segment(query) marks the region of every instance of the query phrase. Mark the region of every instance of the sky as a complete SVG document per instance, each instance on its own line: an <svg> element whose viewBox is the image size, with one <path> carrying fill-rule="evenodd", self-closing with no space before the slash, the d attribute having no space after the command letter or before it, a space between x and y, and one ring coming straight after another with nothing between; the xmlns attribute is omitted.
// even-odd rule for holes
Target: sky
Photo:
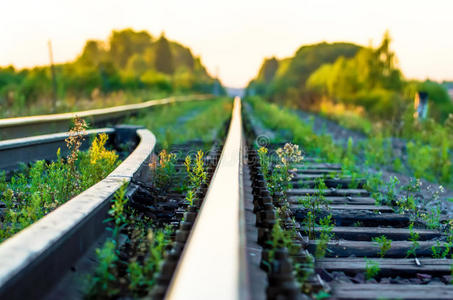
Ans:
<svg viewBox="0 0 453 300"><path fill-rule="evenodd" d="M201 57L202 61L212 75L218 75L224 84L231 87L244 87L256 74L264 58L274 56L281 58L291 56L301 45L319 42L347 41L365 45L378 45L384 32L388 29L393 39L392 47L396 53L401 68L407 78L442 80L453 79L453 1L447 0L386 0L374 1L352 0L230 0L226 1L208 0L62 0L0 0L1 15L0 20L0 66L12 64L20 68L48 64L49 60L47 45L49 38L52 42L55 62L64 62L72 60L80 53L87 39L107 39L113 29L130 28L149 31L153 36L159 36L164 31L167 38L178 41L191 48L194 54Z"/></svg>

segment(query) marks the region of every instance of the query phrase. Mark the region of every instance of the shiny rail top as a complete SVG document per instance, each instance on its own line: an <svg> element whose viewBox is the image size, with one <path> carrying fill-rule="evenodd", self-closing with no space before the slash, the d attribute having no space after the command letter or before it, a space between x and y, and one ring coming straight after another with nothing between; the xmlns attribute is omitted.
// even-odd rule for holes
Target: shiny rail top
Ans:
<svg viewBox="0 0 453 300"><path fill-rule="evenodd" d="M240 202L242 185L239 174L241 170L242 138L241 101L236 96L234 103L232 117L228 134L218 165L195 223L186 245L167 294L167 299L234 299L243 298L244 284L241 269L243 267L242 246L241 240L244 235L240 226Z"/></svg>

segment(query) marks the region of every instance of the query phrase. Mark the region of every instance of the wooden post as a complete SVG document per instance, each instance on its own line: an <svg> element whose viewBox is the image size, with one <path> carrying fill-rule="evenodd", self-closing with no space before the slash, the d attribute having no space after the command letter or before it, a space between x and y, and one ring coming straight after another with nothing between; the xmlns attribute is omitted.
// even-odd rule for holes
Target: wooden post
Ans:
<svg viewBox="0 0 453 300"><path fill-rule="evenodd" d="M55 70L54 66L53 57L52 47L51 40L49 40L48 43L49 52L50 64L51 71L52 77L52 84L53 92L52 99L53 97L52 110L54 112L56 112L57 92L57 86Z"/></svg>

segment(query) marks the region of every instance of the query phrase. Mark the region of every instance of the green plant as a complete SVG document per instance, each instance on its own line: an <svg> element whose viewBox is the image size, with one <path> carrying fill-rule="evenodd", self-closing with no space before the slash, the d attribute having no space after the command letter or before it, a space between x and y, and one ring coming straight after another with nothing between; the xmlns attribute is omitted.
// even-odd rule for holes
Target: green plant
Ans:
<svg viewBox="0 0 453 300"><path fill-rule="evenodd" d="M192 190L189 190L186 195L185 200L186 198L186 202L187 200L189 204L191 207L193 204L194 198L194 194Z"/></svg>
<svg viewBox="0 0 453 300"><path fill-rule="evenodd" d="M204 155L203 151L199 150L193 160L190 155L186 156L185 161L185 165L187 174L189 181L189 188L195 191L199 187L206 181L207 173L205 170L203 157Z"/></svg>
<svg viewBox="0 0 453 300"><path fill-rule="evenodd" d="M201 140L209 144L218 132L221 132L223 123L231 116L232 102L230 98L216 98L205 101L191 101L183 102L171 105L163 105L136 117L131 118L125 122L129 124L143 125L154 133L157 139L163 148L168 148L173 144L177 144L196 139Z"/></svg>
<svg viewBox="0 0 453 300"><path fill-rule="evenodd" d="M246 101L252 105L249 106L243 106L249 111L251 115L256 116L267 128L274 129L280 129L290 131L293 138L294 143L300 145L307 152L326 159L331 162L337 162L341 159L343 152L340 146L336 145L328 134L317 135L315 134L311 125L301 122L299 116L292 111L267 102L258 97L249 97Z"/></svg>
<svg viewBox="0 0 453 300"><path fill-rule="evenodd" d="M343 168L350 170L354 168L356 163L356 158L354 154L354 142L352 138L348 138L347 146L342 162Z"/></svg>
<svg viewBox="0 0 453 300"><path fill-rule="evenodd" d="M332 215L329 215L325 217L320 219L320 234L315 253L315 258L320 258L324 257L327 250L327 246L329 241L333 238L333 234L332 232L333 228L332 219Z"/></svg>
<svg viewBox="0 0 453 300"><path fill-rule="evenodd" d="M418 179L411 178L409 182L401 187L400 190L404 192L404 196L397 200L396 202L399 208L400 212L404 212L408 211L417 213L417 205L420 201L420 197L419 195L422 184L422 182Z"/></svg>
<svg viewBox="0 0 453 300"><path fill-rule="evenodd" d="M386 236L382 235L382 236L373 238L372 241L378 243L378 244L380 248L379 254L381 258L383 258L388 250L390 250L392 240L388 239L387 238Z"/></svg>
<svg viewBox="0 0 453 300"><path fill-rule="evenodd" d="M115 194L114 197L109 214L112 217L106 220L109 221L113 221L114 226L112 230L112 235L113 239L117 242L119 233L124 226L125 226L127 221L125 213L125 206L128 200L125 196L126 194L128 183L124 183L120 188Z"/></svg>
<svg viewBox="0 0 453 300"><path fill-rule="evenodd" d="M366 272L366 279L368 280L373 278L378 275L379 271L380 273L380 268L379 263L370 259L365 258L366 264L365 270Z"/></svg>
<svg viewBox="0 0 453 300"><path fill-rule="evenodd" d="M0 182L3 187L1 194L2 200L5 204L6 208L3 214L3 221L0 230L0 242L32 224L45 215L103 178L114 169L118 162L118 156L112 151L106 150L104 146L107 136L103 138L104 143L95 157L109 153L109 161L102 159L91 161L90 156L93 152L93 144L98 145L99 138L94 139L92 146L88 152L79 151L81 141L79 137L74 136L68 144L71 150L66 161L62 158L60 149L57 150L57 158L54 162L36 161L30 166L16 172L8 182L3 175Z"/></svg>
<svg viewBox="0 0 453 300"><path fill-rule="evenodd" d="M116 253L116 246L115 241L110 240L106 242L102 248L96 250L97 257L99 262L96 268L95 273L91 281L88 293L88 297L93 299L97 298L102 297L106 298L114 296L119 292L115 285L116 276L115 269L115 265L118 260L118 257Z"/></svg>
<svg viewBox="0 0 453 300"><path fill-rule="evenodd" d="M303 158L299 146L290 143L286 143L283 148L279 148L276 150L279 160L274 167L272 177L274 178L273 183L274 193L283 193L285 194L287 190L291 188L291 180L294 176L293 172L297 171L294 168L294 164L299 163Z"/></svg>
<svg viewBox="0 0 453 300"><path fill-rule="evenodd" d="M442 246L440 242L436 240L436 245L433 245L431 248L433 255L434 258L446 258L447 256L450 252L453 247L453 228L450 228L447 238L447 239L446 243Z"/></svg>
<svg viewBox="0 0 453 300"><path fill-rule="evenodd" d="M412 242L411 247L407 252L406 258L411 256L416 257L416 251L420 246L418 241L419 239L419 235L418 233L414 231L414 223L410 223L409 228L410 232L410 236L409 240Z"/></svg>
<svg viewBox="0 0 453 300"><path fill-rule="evenodd" d="M363 226L362 222L358 221L357 221L353 223L353 227L362 227Z"/></svg>
<svg viewBox="0 0 453 300"><path fill-rule="evenodd" d="M381 204L386 205L392 205L398 201L398 192L399 192L398 188L399 180L397 177L393 176L386 182L384 189L383 196L385 196L381 200Z"/></svg>
<svg viewBox="0 0 453 300"><path fill-rule="evenodd" d="M433 149L428 145L424 145L420 142L415 143L413 142L408 142L407 144L408 164L412 169L415 177L419 178L424 177L429 180L434 181L435 179L431 172L432 166Z"/></svg>
<svg viewBox="0 0 453 300"><path fill-rule="evenodd" d="M393 161L393 169L397 172L401 172L403 169L403 164L400 158L398 157L396 157Z"/></svg>
<svg viewBox="0 0 453 300"><path fill-rule="evenodd" d="M270 181L270 176L269 178L270 172L270 159L268 153L268 149L264 147L260 147L258 150L258 154L261 167L262 173L264 177L267 181Z"/></svg>
<svg viewBox="0 0 453 300"><path fill-rule="evenodd" d="M168 153L164 148L159 154L159 162L155 156L153 156L151 163L148 165L153 172L153 184L155 188L159 189L160 192L164 193L168 191L171 187L174 180L175 175L176 171L175 165L176 159L176 154L172 153Z"/></svg>
<svg viewBox="0 0 453 300"><path fill-rule="evenodd" d="M421 217L426 223L429 229L436 229L440 228L441 225L440 221L441 215L441 210L439 205L435 205L434 207L430 207L427 211L427 212L420 215Z"/></svg>
<svg viewBox="0 0 453 300"><path fill-rule="evenodd" d="M296 170L294 167L295 164L301 162L303 158L298 145L294 145L290 143L286 143L283 148L278 148L276 152L278 159L274 164L274 168L270 171L271 160L268 151L265 147L261 147L258 151L258 154L267 185L272 195L281 195L286 199L286 191L292 187L291 181L294 177L294 173Z"/></svg>
<svg viewBox="0 0 453 300"><path fill-rule="evenodd" d="M362 175L358 173L360 172L352 171L350 175L351 176L350 178L351 180L348 186L348 188L353 189L357 189L359 185L359 181L358 180L361 176Z"/></svg>
<svg viewBox="0 0 453 300"><path fill-rule="evenodd" d="M331 297L331 295L325 291L319 291L319 292L313 295L313 298L317 300L327 299Z"/></svg>
<svg viewBox="0 0 453 300"><path fill-rule="evenodd" d="M134 291L138 289L144 285L145 281L145 275L143 274L143 270L141 266L137 261L133 260L128 264L128 271L130 283L129 284L129 289Z"/></svg>

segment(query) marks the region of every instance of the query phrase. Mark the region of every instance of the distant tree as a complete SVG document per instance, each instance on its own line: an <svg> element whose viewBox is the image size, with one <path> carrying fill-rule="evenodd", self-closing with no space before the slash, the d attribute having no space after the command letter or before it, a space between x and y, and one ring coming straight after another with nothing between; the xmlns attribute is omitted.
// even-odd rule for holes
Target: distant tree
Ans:
<svg viewBox="0 0 453 300"><path fill-rule="evenodd" d="M120 68L124 68L126 65L130 57L135 54L143 54L146 49L151 46L152 41L152 37L148 32L144 31L140 31L138 32L131 29L127 29L120 31L113 31L109 43L110 49L109 53L112 60L115 65Z"/></svg>
<svg viewBox="0 0 453 300"><path fill-rule="evenodd" d="M168 40L165 37L163 33L156 43L155 48L156 46L155 55L155 67L157 71L170 75L174 73L175 69L174 64L173 57Z"/></svg>
<svg viewBox="0 0 453 300"><path fill-rule="evenodd" d="M172 42L170 42L170 48L173 58L173 64L178 67L183 67L184 69L188 69L193 72L195 65L194 58L189 48L184 47L179 44Z"/></svg>
<svg viewBox="0 0 453 300"><path fill-rule="evenodd" d="M103 61L104 55L105 57L106 52L101 41L92 40L88 40L85 45L81 55L80 56L77 61L85 65L97 66L102 59Z"/></svg>
<svg viewBox="0 0 453 300"><path fill-rule="evenodd" d="M270 83L270 82L274 77L278 69L279 65L278 61L275 57L271 57L273 58L265 59L262 65L258 74L258 80L263 81L266 83Z"/></svg>

